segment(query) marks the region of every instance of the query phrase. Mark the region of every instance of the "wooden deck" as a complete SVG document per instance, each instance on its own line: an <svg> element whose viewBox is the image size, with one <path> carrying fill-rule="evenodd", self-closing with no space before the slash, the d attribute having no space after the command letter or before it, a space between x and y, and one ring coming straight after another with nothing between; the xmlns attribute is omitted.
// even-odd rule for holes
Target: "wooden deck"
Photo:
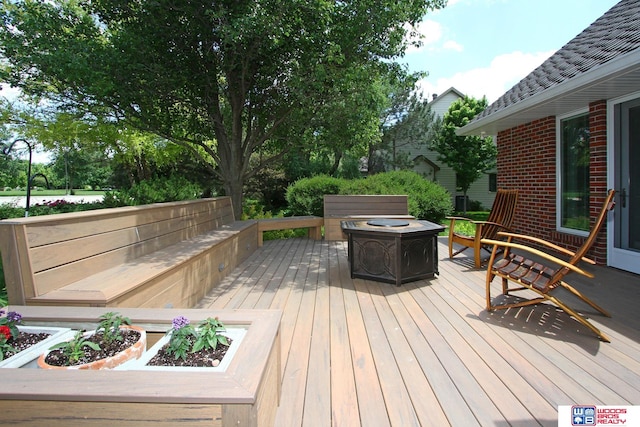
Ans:
<svg viewBox="0 0 640 427"><path fill-rule="evenodd" d="M636 313L640 298L640 276L599 267L596 278L577 287L614 313L611 319L585 313L613 339L611 344L600 342L588 329L549 305L489 313L484 309L485 270L474 269L472 258L446 259L446 241L439 242L440 277L399 286L349 278L346 243L298 239L268 241L198 304L200 308L277 308L283 310L281 329L283 379L281 400L275 426L530 426L534 425L557 426L557 405L587 404L604 405L640 405L640 316Z"/></svg>

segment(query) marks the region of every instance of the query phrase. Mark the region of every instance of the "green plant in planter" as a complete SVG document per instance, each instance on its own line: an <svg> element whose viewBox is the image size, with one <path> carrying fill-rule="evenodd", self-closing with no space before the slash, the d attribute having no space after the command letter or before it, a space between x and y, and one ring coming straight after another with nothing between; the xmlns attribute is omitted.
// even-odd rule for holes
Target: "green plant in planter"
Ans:
<svg viewBox="0 0 640 427"><path fill-rule="evenodd" d="M100 322L96 330L96 333L102 331L103 335L103 341L106 343L110 343L114 341L123 341L124 337L120 329L121 325L130 325L131 323L130 319L114 312L107 312L100 317Z"/></svg>
<svg viewBox="0 0 640 427"><path fill-rule="evenodd" d="M100 346L96 343L90 341L84 337L82 331L78 331L72 340L59 343L51 347L50 350L55 350L60 349L68 359L68 364L70 365L77 364L80 358L84 356L83 348L88 347L94 350L100 350Z"/></svg>
<svg viewBox="0 0 640 427"><path fill-rule="evenodd" d="M186 361L187 357L187 354L192 346L192 337L197 337L196 331L190 324L190 320L183 316L178 316L172 320L172 327L166 334L172 334L166 351L169 355L173 355L175 359L181 358Z"/></svg>
<svg viewBox="0 0 640 427"><path fill-rule="evenodd" d="M228 338L219 333L225 330L225 326L220 322L218 318L209 318L203 321L199 324L197 329L192 326L187 318L183 316L178 316L172 320L172 328L166 333L171 335L166 351L169 355L173 355L176 360L179 358L186 360L189 352L194 353L204 349L216 349L218 344L229 345Z"/></svg>
<svg viewBox="0 0 640 427"><path fill-rule="evenodd" d="M217 348L218 343L229 346L227 337L219 333L225 330L225 326L216 318L208 318L200 323L197 332L197 338L192 348L192 352L196 352L206 348L210 348L214 350Z"/></svg>

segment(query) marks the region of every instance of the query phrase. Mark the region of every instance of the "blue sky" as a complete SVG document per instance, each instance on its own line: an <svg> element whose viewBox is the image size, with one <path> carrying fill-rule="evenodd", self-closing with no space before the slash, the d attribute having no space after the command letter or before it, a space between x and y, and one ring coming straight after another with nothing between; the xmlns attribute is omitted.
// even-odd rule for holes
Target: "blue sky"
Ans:
<svg viewBox="0 0 640 427"><path fill-rule="evenodd" d="M618 2L618 0L449 0L448 5L443 9L429 13L417 28L424 35L423 46L419 50L411 49L400 62L408 64L410 71L425 71L429 73L428 77L420 82L422 93L430 99L432 95L441 93L451 87L476 98L486 96L490 104Z"/></svg>

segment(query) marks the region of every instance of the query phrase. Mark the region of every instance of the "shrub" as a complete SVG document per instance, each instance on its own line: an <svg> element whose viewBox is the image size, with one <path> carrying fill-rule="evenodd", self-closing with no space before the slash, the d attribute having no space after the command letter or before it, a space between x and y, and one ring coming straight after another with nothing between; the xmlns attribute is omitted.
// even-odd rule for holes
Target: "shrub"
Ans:
<svg viewBox="0 0 640 427"><path fill-rule="evenodd" d="M373 178L384 174L377 174L366 178L353 180L345 182L340 190L340 194L349 195L381 195L402 194L406 194L404 189L396 186L395 188L382 180Z"/></svg>
<svg viewBox="0 0 640 427"><path fill-rule="evenodd" d="M291 185L287 190L287 198L292 215L310 215L323 216L323 195L328 194L336 194L355 195L359 194L402 195L407 194L409 213L417 218L439 223L448 215L453 212L450 194L439 184L429 181L413 171L394 171L373 175L367 178L352 180L345 180L323 176L302 179Z"/></svg>
<svg viewBox="0 0 640 427"><path fill-rule="evenodd" d="M467 209L470 211L480 211L484 210L484 209L481 202L476 200L471 200Z"/></svg>
<svg viewBox="0 0 640 427"><path fill-rule="evenodd" d="M155 203L197 199L201 197L202 191L199 185L191 182L185 178L177 176L173 176L168 178L161 177L142 181L133 185L130 189L106 193L104 199L105 206L114 207L130 205L141 205Z"/></svg>
<svg viewBox="0 0 640 427"><path fill-rule="evenodd" d="M35 216L82 211L99 209L104 208L104 204L102 202L82 203L77 203L66 201L63 198L58 200L52 201L41 204L37 204L30 207L30 216Z"/></svg>
<svg viewBox="0 0 640 427"><path fill-rule="evenodd" d="M24 208L20 208L15 206L11 204L3 203L5 204L0 204L0 219L14 218L23 217L25 212Z"/></svg>
<svg viewBox="0 0 640 427"><path fill-rule="evenodd" d="M274 215L272 212L264 210L264 205L263 207L257 199L245 199L243 205L243 211L242 220L251 219L264 219L284 217L284 214L281 212ZM275 230L265 231L263 234L263 241L307 236L307 229L285 229L283 230Z"/></svg>
<svg viewBox="0 0 640 427"><path fill-rule="evenodd" d="M440 185L424 178L420 175L412 171L394 171L374 175L366 179L374 182L369 184L372 188L383 187L387 189L384 194L406 194L408 198L409 213L419 219L424 219L436 223L440 223L445 217L453 212L453 208L450 195L446 189Z"/></svg>
<svg viewBox="0 0 640 427"><path fill-rule="evenodd" d="M134 204L133 199L128 195L126 191L106 191L102 202L105 208L112 208L116 207L129 206Z"/></svg>
<svg viewBox="0 0 640 427"><path fill-rule="evenodd" d="M80 211L92 210L104 208L105 206L102 202L82 203L69 202L61 199L41 204L37 204L30 206L29 213L30 216L37 216ZM0 204L0 219L25 217L25 209L22 207L18 207L8 204Z"/></svg>
<svg viewBox="0 0 640 427"><path fill-rule="evenodd" d="M310 178L304 178L297 181L287 188L286 198L288 203L288 208L291 215L299 215L304 216L308 215L323 216L323 196L326 194L339 194L341 187L346 181L324 175L321 175Z"/></svg>

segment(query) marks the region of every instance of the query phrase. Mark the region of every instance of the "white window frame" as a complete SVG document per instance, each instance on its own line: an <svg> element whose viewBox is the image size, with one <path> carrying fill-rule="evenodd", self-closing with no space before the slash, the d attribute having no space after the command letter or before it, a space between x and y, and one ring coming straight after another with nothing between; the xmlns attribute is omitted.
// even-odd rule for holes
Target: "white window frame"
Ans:
<svg viewBox="0 0 640 427"><path fill-rule="evenodd" d="M562 214L561 210L562 206L562 196L563 192L562 183L562 163L561 159L562 153L562 140L561 142L562 129L561 125L563 120L570 119L575 117L589 114L589 107L585 107L562 115L556 116L556 198L556 230L563 233L581 236L588 236L590 232L564 227L562 225Z"/></svg>

